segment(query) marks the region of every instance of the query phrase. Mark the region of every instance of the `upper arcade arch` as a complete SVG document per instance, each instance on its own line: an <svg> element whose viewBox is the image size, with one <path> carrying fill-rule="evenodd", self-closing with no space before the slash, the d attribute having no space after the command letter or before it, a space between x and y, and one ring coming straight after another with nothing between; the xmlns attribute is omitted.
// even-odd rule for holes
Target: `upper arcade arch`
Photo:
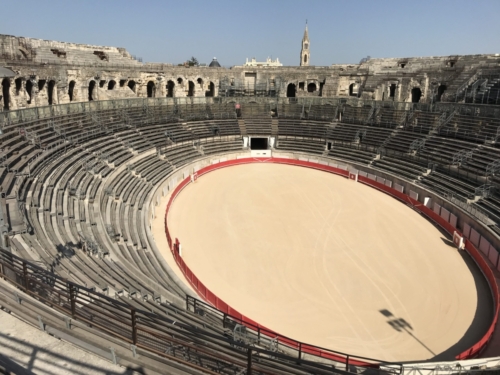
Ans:
<svg viewBox="0 0 500 375"><path fill-rule="evenodd" d="M166 87L167 92L166 97L174 97L175 84L173 80L168 80Z"/></svg>
<svg viewBox="0 0 500 375"><path fill-rule="evenodd" d="M155 97L155 83L153 81L149 81L147 84L147 96L148 98L152 98Z"/></svg>
<svg viewBox="0 0 500 375"><path fill-rule="evenodd" d="M10 81L8 78L4 78L2 81L2 90L3 102L3 106L4 110L9 110L10 108Z"/></svg>

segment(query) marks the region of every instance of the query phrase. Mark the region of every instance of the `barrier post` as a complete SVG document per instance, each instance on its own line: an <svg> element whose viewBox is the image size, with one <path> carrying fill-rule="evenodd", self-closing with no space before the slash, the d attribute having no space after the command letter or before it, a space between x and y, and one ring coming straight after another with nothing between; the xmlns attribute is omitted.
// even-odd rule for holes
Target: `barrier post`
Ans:
<svg viewBox="0 0 500 375"><path fill-rule="evenodd" d="M136 311L133 307L131 310L131 318L132 324L131 322L132 328L132 341L133 345L136 345L137 343L137 324Z"/></svg>
<svg viewBox="0 0 500 375"><path fill-rule="evenodd" d="M75 292L73 284L70 283L69 286L69 295L70 299L71 311L72 318L75 318L76 313L76 309Z"/></svg>
<svg viewBox="0 0 500 375"><path fill-rule="evenodd" d="M302 344L303 343L299 342L298 360L297 363L300 364L302 351Z"/></svg>
<svg viewBox="0 0 500 375"><path fill-rule="evenodd" d="M347 355L346 358L346 364L345 371L349 371L349 355Z"/></svg>
<svg viewBox="0 0 500 375"><path fill-rule="evenodd" d="M23 274L25 286L25 291L28 292L29 284L27 265L26 262L23 262Z"/></svg>
<svg viewBox="0 0 500 375"><path fill-rule="evenodd" d="M250 347L249 346L247 353L247 370L246 374L249 375L253 374L252 373L252 351Z"/></svg>

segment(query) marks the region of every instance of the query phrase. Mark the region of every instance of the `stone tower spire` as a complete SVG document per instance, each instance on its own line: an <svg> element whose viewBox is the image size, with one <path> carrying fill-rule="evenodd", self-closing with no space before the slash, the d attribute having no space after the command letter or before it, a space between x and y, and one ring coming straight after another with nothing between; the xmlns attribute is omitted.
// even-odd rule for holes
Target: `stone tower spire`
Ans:
<svg viewBox="0 0 500 375"><path fill-rule="evenodd" d="M303 38L302 41L301 58L300 62L300 66L309 66L310 60L310 43L308 33L307 20Z"/></svg>

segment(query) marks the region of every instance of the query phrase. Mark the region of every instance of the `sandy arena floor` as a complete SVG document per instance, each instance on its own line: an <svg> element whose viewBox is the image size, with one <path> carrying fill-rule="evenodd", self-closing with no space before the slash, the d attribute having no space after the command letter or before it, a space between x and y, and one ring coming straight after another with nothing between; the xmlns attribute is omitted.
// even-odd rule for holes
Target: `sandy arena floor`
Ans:
<svg viewBox="0 0 500 375"><path fill-rule="evenodd" d="M491 303L487 285L470 259L457 251L437 228L413 210L391 197L372 188L329 173L299 167L259 163L221 169L200 177L195 184L189 184L175 200L168 218L171 233L181 241L185 261L197 277L214 293L238 311L269 328L297 340L348 353L390 361L449 359L474 343L481 337L490 321ZM167 202L164 198L158 209L153 231L166 259L180 273L165 245L162 214Z"/></svg>

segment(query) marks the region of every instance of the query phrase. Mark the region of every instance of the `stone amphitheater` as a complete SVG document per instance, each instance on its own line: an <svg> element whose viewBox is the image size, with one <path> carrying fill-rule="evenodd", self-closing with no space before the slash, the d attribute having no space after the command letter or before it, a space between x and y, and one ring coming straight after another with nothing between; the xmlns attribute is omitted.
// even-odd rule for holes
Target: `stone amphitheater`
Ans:
<svg viewBox="0 0 500 375"><path fill-rule="evenodd" d="M178 66L137 61L123 48L76 44L0 35L0 70L2 110L0 114L0 306L38 329L116 364L148 374L342 374L465 373L497 371L500 365L500 335L498 331L500 266L500 55L371 59L355 65L310 66L309 42L305 33L300 67L223 67L215 60L208 66ZM171 260L164 256L151 231L161 202L171 203L178 193L196 177L218 168L261 160L322 170L374 188L406 203L457 243L481 273L488 288L489 313L473 343L459 343L445 352L422 361L390 362L320 347L282 335L237 311L208 290L183 260L179 242L171 235L165 217L164 228Z"/></svg>

